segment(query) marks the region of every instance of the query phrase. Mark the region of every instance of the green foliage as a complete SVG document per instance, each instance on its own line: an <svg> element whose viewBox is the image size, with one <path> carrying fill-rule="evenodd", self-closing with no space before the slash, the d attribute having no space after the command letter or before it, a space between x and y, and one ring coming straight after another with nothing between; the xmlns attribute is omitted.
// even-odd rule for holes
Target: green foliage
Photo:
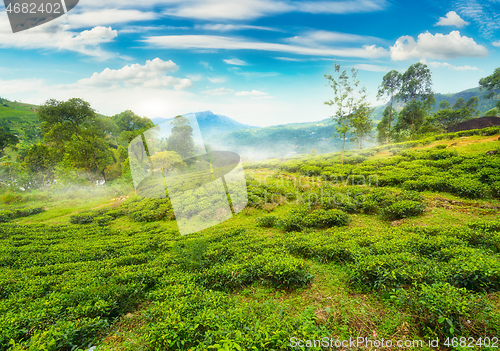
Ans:
<svg viewBox="0 0 500 351"><path fill-rule="evenodd" d="M342 138L342 163L344 163L345 142L347 134L354 127L356 137L360 144L365 136L371 132L372 126L369 115L372 111L366 100L366 89L359 87L360 83L357 77L358 71L354 68L351 69L350 74L346 70L342 70L342 66L335 61L334 68L334 74L325 75L329 85L333 90L333 100L326 101L325 104L331 106L336 106L336 115L331 117L336 121L336 135Z"/></svg>
<svg viewBox="0 0 500 351"><path fill-rule="evenodd" d="M26 217L38 214L44 211L44 207L25 207L23 208L12 208L4 210L0 210L0 223L5 223L18 218Z"/></svg>
<svg viewBox="0 0 500 351"><path fill-rule="evenodd" d="M19 139L18 138L15 134L11 133L4 128L0 126L0 156L2 156L5 148L10 146L14 146L19 143Z"/></svg>
<svg viewBox="0 0 500 351"><path fill-rule="evenodd" d="M425 206L421 203L416 201L408 200L402 200L395 203L386 207L382 211L382 215L387 218L391 220L395 220L405 218L416 216L424 212Z"/></svg>
<svg viewBox="0 0 500 351"><path fill-rule="evenodd" d="M260 225L258 226L270 228L275 226L275 224L277 224L279 218L273 215L270 215L266 216L257 218L257 223Z"/></svg>
<svg viewBox="0 0 500 351"><path fill-rule="evenodd" d="M172 122L173 126L170 137L168 139L166 147L167 151L173 151L180 155L183 161L189 162L188 159L194 156L194 152L195 146L192 133L193 129L190 125L188 119L182 116L176 116Z"/></svg>
<svg viewBox="0 0 500 351"><path fill-rule="evenodd" d="M479 80L479 82L480 88L485 89L489 91L488 95L485 97L490 98L498 94L494 91L500 89L500 68L496 68L492 74Z"/></svg>
<svg viewBox="0 0 500 351"><path fill-rule="evenodd" d="M323 210L325 209L318 209L310 212L307 206L300 206L291 210L284 219L280 222L280 226L282 227L287 231L301 231L307 228L326 228L336 226L346 226L349 222L349 216L343 211L335 209Z"/></svg>
<svg viewBox="0 0 500 351"><path fill-rule="evenodd" d="M418 316L418 320L422 323L425 329L432 335L436 335L442 337L450 337L461 334L465 330L467 330L472 320L480 320L489 316L481 316L481 311L489 311L492 307L480 296L475 295L463 288L457 288L445 282L443 283L435 283L431 285L425 284L417 284L414 289L408 291L400 290L392 297L400 306L404 306L410 311Z"/></svg>
<svg viewBox="0 0 500 351"><path fill-rule="evenodd" d="M172 207L169 199L152 199L136 197L133 197L122 204L118 209L116 214L110 214L113 216L120 216L125 214L134 221L139 222L150 222L159 221L164 219L169 220L175 219Z"/></svg>

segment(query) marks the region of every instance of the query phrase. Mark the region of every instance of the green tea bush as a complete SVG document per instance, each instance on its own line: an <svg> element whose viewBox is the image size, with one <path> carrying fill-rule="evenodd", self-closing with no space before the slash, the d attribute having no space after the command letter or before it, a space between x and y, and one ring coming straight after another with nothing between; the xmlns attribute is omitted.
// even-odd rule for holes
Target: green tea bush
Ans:
<svg viewBox="0 0 500 351"><path fill-rule="evenodd" d="M76 215L74 215L70 216L70 223L75 224L89 224L93 222L96 215L94 212L86 212Z"/></svg>
<svg viewBox="0 0 500 351"><path fill-rule="evenodd" d="M469 198L481 198L485 197L488 192L488 187L480 182L480 181L470 177L465 176L461 177L455 178L450 178L446 181L450 192L459 196Z"/></svg>
<svg viewBox="0 0 500 351"><path fill-rule="evenodd" d="M305 227L326 228L336 226L344 226L348 225L349 221L349 216L344 212L340 210L333 209L327 210L322 209L318 209L309 214L304 217L303 222Z"/></svg>
<svg viewBox="0 0 500 351"><path fill-rule="evenodd" d="M38 214L43 212L45 208L41 207L27 207L23 208L14 208L6 210L0 210L0 223L5 223L18 218L26 217Z"/></svg>
<svg viewBox="0 0 500 351"><path fill-rule="evenodd" d="M425 211L425 206L421 203L416 201L408 200L402 200L395 203L382 209L382 216L390 220L396 220L415 216L419 215Z"/></svg>
<svg viewBox="0 0 500 351"><path fill-rule="evenodd" d="M107 215L102 215L104 216L100 216L94 217L94 219L95 223L100 226L104 226L108 225L111 221L115 219L114 217Z"/></svg>
<svg viewBox="0 0 500 351"><path fill-rule="evenodd" d="M477 320L478 315L488 304L484 299L471 293L467 289L455 287L445 282L430 284L417 284L414 289L408 291L400 290L392 297L397 301L400 306L404 306L413 313L424 326L424 329L431 335L436 335L442 337L450 337L460 335L463 330L471 320Z"/></svg>
<svg viewBox="0 0 500 351"><path fill-rule="evenodd" d="M279 222L279 225L284 228L286 232L297 231L301 231L307 228L323 228L335 226L346 226L349 222L349 215L342 211L337 209L332 209L328 210L320 209L310 212L307 206L300 206L290 211L284 219Z"/></svg>
<svg viewBox="0 0 500 351"><path fill-rule="evenodd" d="M268 227L266 228L274 227L277 223L279 219L279 218L273 215L270 215L266 216L257 218L258 225L262 227Z"/></svg>

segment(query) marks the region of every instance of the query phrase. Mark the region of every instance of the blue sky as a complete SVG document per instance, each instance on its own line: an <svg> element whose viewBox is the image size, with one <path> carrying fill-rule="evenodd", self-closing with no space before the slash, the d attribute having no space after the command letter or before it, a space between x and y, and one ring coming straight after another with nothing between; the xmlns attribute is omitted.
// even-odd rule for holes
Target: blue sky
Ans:
<svg viewBox="0 0 500 351"><path fill-rule="evenodd" d="M179 114L208 110L225 115L247 124L263 126L296 122L315 121L327 118L335 112L322 103L332 97L323 75L329 72L335 59L344 66L359 68L359 77L374 105L383 103L376 100L376 92L384 74L393 68L402 72L410 65L420 61L426 63L432 70L435 91L442 93L456 92L477 86L479 79L492 73L500 64L500 0L444 1L424 1L348 0L336 1L248 0L242 1L220 0L80 0L79 5L65 16L35 28L13 34L4 7L0 13L0 96L13 100L40 104L50 98L63 99L80 97L90 102L97 111L111 116L129 108L142 116L170 118Z"/></svg>

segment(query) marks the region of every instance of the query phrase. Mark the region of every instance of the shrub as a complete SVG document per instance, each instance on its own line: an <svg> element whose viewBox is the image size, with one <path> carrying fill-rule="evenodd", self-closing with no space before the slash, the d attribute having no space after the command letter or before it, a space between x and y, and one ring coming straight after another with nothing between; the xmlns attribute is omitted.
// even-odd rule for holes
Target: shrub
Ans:
<svg viewBox="0 0 500 351"><path fill-rule="evenodd" d="M460 333L468 319L472 319L482 309L484 309L486 303L478 296L476 296L463 288L458 288L446 283L441 282L430 285L426 284L418 284L415 289L408 291L400 291L392 298L398 300L399 304L405 306L417 316L425 326L427 330L440 336L452 336Z"/></svg>
<svg viewBox="0 0 500 351"><path fill-rule="evenodd" d="M5 223L17 218L26 217L33 215L38 214L44 211L43 207L27 207L25 208L20 208L0 211L0 223Z"/></svg>
<svg viewBox="0 0 500 351"><path fill-rule="evenodd" d="M94 217L94 221L95 221L97 225L101 226L105 226L109 224L109 223L116 218L113 217L108 215L104 215L102 216Z"/></svg>
<svg viewBox="0 0 500 351"><path fill-rule="evenodd" d="M264 227L271 228L269 227L274 227L278 220L278 217L271 215L266 216L257 218L257 223L258 221L259 226Z"/></svg>
<svg viewBox="0 0 500 351"><path fill-rule="evenodd" d="M290 211L284 219L280 222L280 226L282 226L287 232L292 231L301 231L306 228L303 220L305 216L309 213L307 206L298 206Z"/></svg>
<svg viewBox="0 0 500 351"><path fill-rule="evenodd" d="M10 210L4 210L0 211L0 223L5 223L15 218L15 212L14 212Z"/></svg>
<svg viewBox="0 0 500 351"><path fill-rule="evenodd" d="M396 220L416 216L424 212L425 208L423 204L416 201L408 200L402 200L395 203L382 209L382 215L387 218L391 220Z"/></svg>
<svg viewBox="0 0 500 351"><path fill-rule="evenodd" d="M348 225L349 221L349 216L344 212L340 210L333 209L329 210L320 209L314 211L306 216L304 219L304 227L313 227L322 228L336 226L344 226Z"/></svg>
<svg viewBox="0 0 500 351"><path fill-rule="evenodd" d="M20 195L10 192L8 192L0 196L1 201L6 204L10 204L23 201L22 200L22 198Z"/></svg>
<svg viewBox="0 0 500 351"><path fill-rule="evenodd" d="M451 193L456 194L459 196L469 198L481 198L485 196L488 192L487 187L479 181L473 178L465 176L455 178L449 178L447 182Z"/></svg>
<svg viewBox="0 0 500 351"><path fill-rule="evenodd" d="M84 213L70 216L70 223L75 224L88 224L93 222L95 214L88 212L89 213Z"/></svg>

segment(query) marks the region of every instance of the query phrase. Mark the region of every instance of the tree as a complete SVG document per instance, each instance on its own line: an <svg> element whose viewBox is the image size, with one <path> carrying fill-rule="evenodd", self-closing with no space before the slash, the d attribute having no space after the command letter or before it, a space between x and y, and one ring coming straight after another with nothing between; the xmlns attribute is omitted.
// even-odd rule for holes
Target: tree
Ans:
<svg viewBox="0 0 500 351"><path fill-rule="evenodd" d="M459 98L458 98L452 108L454 110L459 110L465 108L466 104L465 105L465 100L461 97Z"/></svg>
<svg viewBox="0 0 500 351"><path fill-rule="evenodd" d="M112 117L118 127L120 131L132 131L148 129L153 128L154 124L149 118L145 117L140 117L130 110L125 111Z"/></svg>
<svg viewBox="0 0 500 351"><path fill-rule="evenodd" d="M388 114L386 123L384 124L387 128L386 137L387 143L390 143L391 139L391 129L392 123L394 116L395 109L393 108L394 98L401 88L402 82L402 77L400 73L396 70L392 70L386 74L383 78L382 83L379 87L377 98L380 99L386 96L390 98L389 105ZM385 127L380 126L384 129Z"/></svg>
<svg viewBox="0 0 500 351"><path fill-rule="evenodd" d="M407 134L411 139L414 131L418 131L424 123L428 110L424 102L416 100L410 100L398 114L398 120L396 124L394 129L399 133L409 133L409 135Z"/></svg>
<svg viewBox="0 0 500 351"><path fill-rule="evenodd" d="M430 69L424 64L420 62L410 66L406 72L402 76L402 85L397 97L404 101L407 106L410 102L411 103L407 111L410 114L404 113L399 116L407 119L404 123L400 123L400 126L406 126L410 132L410 139L412 139L413 134L418 130L417 126L418 118L423 115L425 115L421 119L422 124L426 113L429 108L435 101L432 89L432 81Z"/></svg>
<svg viewBox="0 0 500 351"><path fill-rule="evenodd" d="M0 127L0 157L4 155L3 154L4 149L10 146L14 146L18 144L19 140L17 136L12 133L8 131L4 128Z"/></svg>
<svg viewBox="0 0 500 351"><path fill-rule="evenodd" d="M470 119L470 115L467 109L463 108L464 109L450 109L438 110L432 118L431 123L438 127L439 131L443 132L448 130L452 127L460 123Z"/></svg>
<svg viewBox="0 0 500 351"><path fill-rule="evenodd" d="M393 120L397 118L397 111L393 107L389 105L384 109L383 113L383 117L381 121L377 126L378 133L377 137L377 141L382 144L390 143L391 139L391 125L393 122Z"/></svg>
<svg viewBox="0 0 500 351"><path fill-rule="evenodd" d="M324 76L328 81L327 85L333 89L334 95L333 100L325 101L324 104L337 107L335 115L330 117L336 122L334 137L337 136L341 137L343 142L342 149L342 165L344 162L345 146L345 142L347 134L352 128L352 120L354 117L354 112L366 104L366 91L365 87L359 88L360 82L357 78L358 71L352 67L350 73L342 69L341 65L335 62L334 67L334 74L325 74Z"/></svg>
<svg viewBox="0 0 500 351"><path fill-rule="evenodd" d="M440 102L439 107L440 110L447 109L451 109L451 103L446 100L444 100Z"/></svg>
<svg viewBox="0 0 500 351"><path fill-rule="evenodd" d="M171 123L173 126L171 134L167 142L166 151L174 151L181 156L184 161L185 161L195 156L195 144L193 138L193 128L191 127L188 119L180 115L175 117L175 118Z"/></svg>
<svg viewBox="0 0 500 351"><path fill-rule="evenodd" d="M32 187L42 186L43 187L54 180L56 164L61 161L62 155L53 148L51 148L41 143L38 143L33 145L27 152L22 165L26 172L30 177Z"/></svg>
<svg viewBox="0 0 500 351"><path fill-rule="evenodd" d="M97 115L88 102L78 98L73 98L66 101L58 101L53 99L49 100L38 109L38 117L42 126L42 131L45 141L55 143L57 148L62 148L65 142L71 141L74 134L78 138L82 138L82 130L90 129L94 126Z"/></svg>
<svg viewBox="0 0 500 351"><path fill-rule="evenodd" d="M84 174L87 179L94 183L98 179L95 177L102 177L106 182L107 178L105 171L112 163L117 163L110 148L110 144L106 140L105 127L101 119L86 101L77 98L73 98L66 101L49 100L38 109L38 116L42 124L43 139L48 146L53 147L62 155L62 169L68 171L76 171L80 174Z"/></svg>
<svg viewBox="0 0 500 351"><path fill-rule="evenodd" d="M478 110L479 104L479 97L475 96L469 99L465 105L465 109L468 111L470 118L475 118L479 117L480 113L479 108Z"/></svg>
<svg viewBox="0 0 500 351"><path fill-rule="evenodd" d="M374 126L371 116L375 108L371 107L369 103L365 103L356 110L353 114L351 121L351 125L353 128L353 132L354 136L350 140L358 143L358 147L361 151L363 141L370 137Z"/></svg>
<svg viewBox="0 0 500 351"><path fill-rule="evenodd" d="M485 89L490 91L486 96L485 94L485 98L488 98L499 97L500 95L496 90L500 90L500 67L496 68L494 72L490 75L479 80L480 89ZM496 109L500 110L500 101L498 101L496 105Z"/></svg>

